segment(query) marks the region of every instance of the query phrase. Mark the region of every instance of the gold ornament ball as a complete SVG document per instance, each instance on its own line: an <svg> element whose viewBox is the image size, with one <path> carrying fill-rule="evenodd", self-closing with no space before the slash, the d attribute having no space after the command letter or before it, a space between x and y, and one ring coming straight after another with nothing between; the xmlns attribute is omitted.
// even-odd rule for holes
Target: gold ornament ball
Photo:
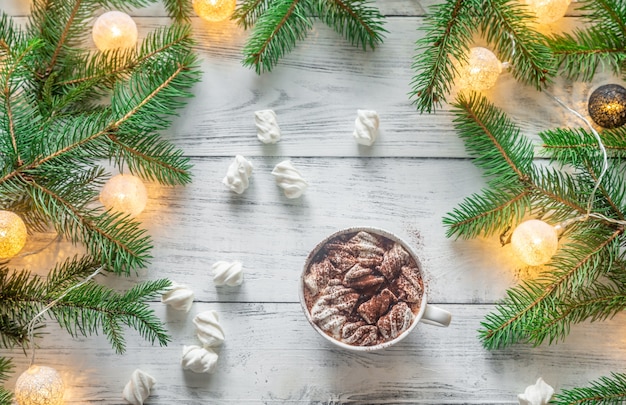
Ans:
<svg viewBox="0 0 626 405"><path fill-rule="evenodd" d="M524 0L525 3L531 11L536 15L537 21L540 24L547 24L555 22L563 17L567 11L568 7L572 0Z"/></svg>
<svg viewBox="0 0 626 405"><path fill-rule="evenodd" d="M14 213L9 211L0 210L0 259L6 259L14 256L25 246L27 235L27 229L21 217Z"/></svg>
<svg viewBox="0 0 626 405"><path fill-rule="evenodd" d="M626 124L626 89L620 85L614 84L608 84L598 87L591 95L588 102L588 111L590 116L595 123L601 127L610 129L620 127Z"/></svg>
<svg viewBox="0 0 626 405"><path fill-rule="evenodd" d="M18 405L63 405L64 385L62 379L58 372L54 368L43 366L33 365L19 376L15 388L15 398Z"/></svg>
<svg viewBox="0 0 626 405"><path fill-rule="evenodd" d="M192 6L197 15L208 22L218 22L223 21L231 17L236 7L236 0L192 0Z"/></svg>
<svg viewBox="0 0 626 405"><path fill-rule="evenodd" d="M106 208L118 212L124 213L132 216L136 216L140 214L146 206L148 197L146 188L142 181L136 176L125 174L120 174L113 177L105 183L100 193L100 201Z"/></svg>
<svg viewBox="0 0 626 405"><path fill-rule="evenodd" d="M95 21L92 32L93 41L98 49L102 51L124 48L131 48L135 46L137 42L138 34L137 26L132 18L128 15L119 11L110 11L103 14Z"/></svg>
<svg viewBox="0 0 626 405"><path fill-rule="evenodd" d="M524 222L517 226L511 237L511 245L513 250L520 260L529 265L536 266L548 263L558 248L558 233L556 228L540 220L533 219Z"/></svg>
<svg viewBox="0 0 626 405"><path fill-rule="evenodd" d="M472 47L469 53L467 63L459 63L456 67L460 75L459 82L459 86L465 90L478 91L487 90L493 86L501 73L502 69L502 64L498 59L495 54L488 49L481 47Z"/></svg>

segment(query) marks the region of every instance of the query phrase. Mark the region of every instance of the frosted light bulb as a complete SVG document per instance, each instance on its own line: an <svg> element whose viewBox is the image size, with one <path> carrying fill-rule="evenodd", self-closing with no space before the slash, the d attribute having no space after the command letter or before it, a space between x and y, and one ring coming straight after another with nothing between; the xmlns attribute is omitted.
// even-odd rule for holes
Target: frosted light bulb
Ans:
<svg viewBox="0 0 626 405"><path fill-rule="evenodd" d="M458 84L463 90L478 91L486 90L493 87L502 70L502 64L498 59L495 54L488 49L481 47L472 47L469 52L467 63L455 63L455 66L460 76Z"/></svg>
<svg viewBox="0 0 626 405"><path fill-rule="evenodd" d="M208 22L218 22L223 21L231 17L236 7L236 0L192 0L192 6L197 15Z"/></svg>
<svg viewBox="0 0 626 405"><path fill-rule="evenodd" d="M535 266L544 264L548 262L556 252L558 248L558 233L556 228L540 220L533 219L524 222L517 226L511 237L511 245L513 250L522 261L529 265Z"/></svg>
<svg viewBox="0 0 626 405"><path fill-rule="evenodd" d="M524 2L532 12L536 15L537 21L540 24L547 24L555 22L563 17L567 11L568 7L572 0L524 0Z"/></svg>
<svg viewBox="0 0 626 405"><path fill-rule="evenodd" d="M98 49L102 51L124 48L131 48L135 46L137 42L138 34L137 26L132 18L128 15L119 11L110 11L103 14L95 21L92 32L93 41Z"/></svg>
<svg viewBox="0 0 626 405"><path fill-rule="evenodd" d="M23 220L16 214L10 211L0 210L0 259L5 259L15 256L24 246L26 242L27 230Z"/></svg>
<svg viewBox="0 0 626 405"><path fill-rule="evenodd" d="M15 388L15 398L18 405L63 405L64 385L60 375L54 368L43 366L33 365L19 376Z"/></svg>
<svg viewBox="0 0 626 405"><path fill-rule="evenodd" d="M124 213L132 216L136 216L140 214L146 206L148 197L146 188L142 181L136 176L124 174L120 174L113 177L105 183L100 193L100 201L106 208L118 212Z"/></svg>

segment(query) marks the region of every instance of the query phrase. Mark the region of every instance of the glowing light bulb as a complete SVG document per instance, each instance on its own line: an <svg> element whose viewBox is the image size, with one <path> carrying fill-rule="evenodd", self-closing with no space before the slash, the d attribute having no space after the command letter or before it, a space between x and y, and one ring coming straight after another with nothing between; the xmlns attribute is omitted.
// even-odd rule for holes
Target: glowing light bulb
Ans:
<svg viewBox="0 0 626 405"><path fill-rule="evenodd" d="M562 18L566 13L571 0L524 0L524 2L532 12L536 15L537 21L540 24L547 24L552 23Z"/></svg>
<svg viewBox="0 0 626 405"><path fill-rule="evenodd" d="M231 17L236 7L236 0L192 0L192 6L197 15L203 19L210 22L218 22L223 21Z"/></svg>
<svg viewBox="0 0 626 405"><path fill-rule="evenodd" d="M63 405L64 385L60 375L54 368L43 366L33 365L19 376L15 388L15 399L19 405Z"/></svg>
<svg viewBox="0 0 626 405"><path fill-rule="evenodd" d="M591 95L588 102L588 112L593 121L598 125L604 128L616 128L626 124L626 89L620 85L614 84L609 84L598 87Z"/></svg>
<svg viewBox="0 0 626 405"><path fill-rule="evenodd" d="M0 259L5 259L15 256L24 246L26 242L27 230L23 220L16 214L10 211L0 210Z"/></svg>
<svg viewBox="0 0 626 405"><path fill-rule="evenodd" d="M137 41L138 35L137 27L133 19L128 15L119 11L110 11L103 14L95 21L92 32L92 38L97 48L101 51L123 48L130 48L135 46Z"/></svg>
<svg viewBox="0 0 626 405"><path fill-rule="evenodd" d="M141 180L136 176L124 174L120 174L113 177L105 183L100 193L100 201L106 208L118 212L124 213L133 216L139 215L143 210L147 203L147 191L145 186Z"/></svg>
<svg viewBox="0 0 626 405"><path fill-rule="evenodd" d="M533 219L524 222L517 226L511 237L511 245L513 250L520 259L527 264L534 266L541 265L549 262L558 249L558 233L556 228L540 220Z"/></svg>
<svg viewBox="0 0 626 405"><path fill-rule="evenodd" d="M489 89L494 85L499 76L502 71L502 64L495 55L488 49L481 47L472 47L469 52L467 63L454 63L460 76L458 84L462 89L474 91L480 91Z"/></svg>

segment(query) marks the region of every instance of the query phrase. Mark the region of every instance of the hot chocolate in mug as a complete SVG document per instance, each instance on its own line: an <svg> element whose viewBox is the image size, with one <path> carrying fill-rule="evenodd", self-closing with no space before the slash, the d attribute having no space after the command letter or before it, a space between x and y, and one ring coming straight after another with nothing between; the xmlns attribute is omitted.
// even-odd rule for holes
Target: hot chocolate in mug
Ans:
<svg viewBox="0 0 626 405"><path fill-rule="evenodd" d="M451 320L451 313L427 303L425 283L419 258L412 248L400 238L387 231L371 227L354 227L338 231L321 241L310 253L306 259L300 280L299 290L302 307L309 323L324 337L339 347L356 351L373 351L386 348L404 339L419 322L444 327L448 326Z"/></svg>

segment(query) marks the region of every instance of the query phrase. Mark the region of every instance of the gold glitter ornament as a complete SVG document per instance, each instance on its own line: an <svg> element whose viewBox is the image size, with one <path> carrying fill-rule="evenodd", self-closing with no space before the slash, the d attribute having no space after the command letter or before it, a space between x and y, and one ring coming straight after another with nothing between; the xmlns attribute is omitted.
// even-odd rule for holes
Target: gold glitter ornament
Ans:
<svg viewBox="0 0 626 405"><path fill-rule="evenodd" d="M102 51L124 48L131 48L135 46L137 42L138 34L137 26L132 18L128 15L119 11L110 11L101 15L95 22L92 31L92 38L97 48Z"/></svg>
<svg viewBox="0 0 626 405"><path fill-rule="evenodd" d="M558 248L558 233L556 228L541 220L533 219L520 223L514 231L511 237L511 245L513 250L521 261L529 265L535 266L544 264L548 262L556 252Z"/></svg>
<svg viewBox="0 0 626 405"><path fill-rule="evenodd" d="M620 127L626 124L626 89L620 85L614 84L608 84L598 87L591 95L588 102L588 111L590 116L595 123L601 127L610 129Z"/></svg>
<svg viewBox="0 0 626 405"><path fill-rule="evenodd" d="M64 385L61 376L54 368L43 366L33 365L20 375L16 383L15 390L15 398L18 405L63 405Z"/></svg>
<svg viewBox="0 0 626 405"><path fill-rule="evenodd" d="M127 174L121 174L114 176L105 183L100 193L100 201L106 208L118 212L124 213L132 216L136 216L140 214L146 206L148 197L146 188L141 179L135 176Z"/></svg>
<svg viewBox="0 0 626 405"><path fill-rule="evenodd" d="M467 63L456 62L455 66L460 77L459 78L458 84L461 89L473 91L480 91L487 90L493 86L498 78L502 71L502 64L498 59L495 54L488 49L481 47L472 47L469 52Z"/></svg>
<svg viewBox="0 0 626 405"><path fill-rule="evenodd" d="M539 24L547 24L555 22L563 17L567 11L568 7L572 0L524 0L524 2L528 7L532 13L534 13Z"/></svg>
<svg viewBox="0 0 626 405"><path fill-rule="evenodd" d="M22 219L16 214L10 211L0 210L0 259L6 259L14 256L25 246L27 235L27 229Z"/></svg>
<svg viewBox="0 0 626 405"><path fill-rule="evenodd" d="M208 22L218 22L223 21L231 17L236 7L236 0L192 0L192 6L197 15Z"/></svg>

